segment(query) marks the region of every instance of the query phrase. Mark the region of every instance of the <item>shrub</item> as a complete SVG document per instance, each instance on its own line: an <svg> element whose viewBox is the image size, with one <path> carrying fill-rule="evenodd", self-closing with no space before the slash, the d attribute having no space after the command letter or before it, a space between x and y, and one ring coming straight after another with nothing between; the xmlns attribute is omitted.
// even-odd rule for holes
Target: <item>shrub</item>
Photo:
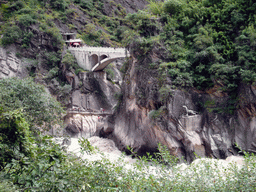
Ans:
<svg viewBox="0 0 256 192"><path fill-rule="evenodd" d="M71 53L72 52L68 51L67 52L64 56L61 62L62 62L62 64L66 65L67 69L75 71L76 75L77 74L82 71L84 70L80 67L79 66L76 59Z"/></svg>
<svg viewBox="0 0 256 192"><path fill-rule="evenodd" d="M151 15L145 12L141 11L137 12L139 13L128 14L125 18L126 21L133 24L132 25L131 27L132 27L141 35L145 37L153 36L154 34L158 32L158 27L157 23L153 20L151 19Z"/></svg>
<svg viewBox="0 0 256 192"><path fill-rule="evenodd" d="M172 15L172 14L176 14L180 12L181 11L183 7L183 2L182 4L181 0L167 0L166 2L165 0L163 7L164 11Z"/></svg>
<svg viewBox="0 0 256 192"><path fill-rule="evenodd" d="M107 79L112 80L114 79L115 75L115 74L112 68L108 66L108 67L103 70L107 73Z"/></svg>
<svg viewBox="0 0 256 192"><path fill-rule="evenodd" d="M67 4L66 0L50 0L50 6L54 9L60 11L65 11L65 10L67 6Z"/></svg>
<svg viewBox="0 0 256 192"><path fill-rule="evenodd" d="M3 36L1 40L2 45L5 46L12 44L19 40L21 37L22 33L21 29L17 26L15 25L11 25L13 26L7 27L8 28L4 31Z"/></svg>
<svg viewBox="0 0 256 192"><path fill-rule="evenodd" d="M3 17L7 19L12 16L15 12L25 7L25 3L23 1L19 0L15 2L10 4L4 4L1 6L3 10Z"/></svg>
<svg viewBox="0 0 256 192"><path fill-rule="evenodd" d="M153 14L158 16L162 14L163 12L163 7L164 3L159 1L151 0L150 0L148 5L147 6L150 12Z"/></svg>
<svg viewBox="0 0 256 192"><path fill-rule="evenodd" d="M163 85L158 92L159 94L159 96L160 102L165 103L163 104L167 103L167 101L170 97L170 91L171 93L170 87L169 87L165 85Z"/></svg>
<svg viewBox="0 0 256 192"><path fill-rule="evenodd" d="M16 78L10 78L6 79L0 79L0 101L1 99L0 107L2 107L4 112L9 111L16 109L23 109L24 116L27 121L32 125L48 125L52 123L56 123L60 121L60 116L63 111L59 103L46 92L44 86L34 83L32 79L25 79L21 80Z"/></svg>
<svg viewBox="0 0 256 192"><path fill-rule="evenodd" d="M30 30L30 32L24 34L23 37L22 42L22 46L23 48L27 48L29 45L31 41L32 36L33 38L33 34Z"/></svg>
<svg viewBox="0 0 256 192"><path fill-rule="evenodd" d="M59 52L45 52L43 57L47 65L51 68L57 66L58 66L58 64L60 61L61 53Z"/></svg>
<svg viewBox="0 0 256 192"><path fill-rule="evenodd" d="M0 108L0 154L1 152L0 159L0 171L4 169L8 163L10 163L13 159L18 160L23 157L21 156L24 155L29 155L30 151L29 151L31 147L32 143L29 142L29 136L30 134L29 129L29 125L25 120L20 110L10 111L3 113L3 108ZM21 164L22 166L22 161Z"/></svg>
<svg viewBox="0 0 256 192"><path fill-rule="evenodd" d="M81 37L86 44L92 46L100 46L102 41L102 31L100 30L96 30L96 26L95 26L92 24L87 24L85 28L85 33L82 33Z"/></svg>
<svg viewBox="0 0 256 192"><path fill-rule="evenodd" d="M59 72L59 68L57 66L51 69L50 70L47 75L48 76L46 77L51 79L57 76Z"/></svg>
<svg viewBox="0 0 256 192"><path fill-rule="evenodd" d="M36 20L31 17L31 15L27 14L23 15L22 15L18 17L18 22L19 24L22 28L26 28L33 24L35 24Z"/></svg>
<svg viewBox="0 0 256 192"><path fill-rule="evenodd" d="M167 112L167 110L166 106L162 106L157 110L151 110L149 113L149 117L153 119L154 120L158 120L162 118Z"/></svg>
<svg viewBox="0 0 256 192"><path fill-rule="evenodd" d="M62 48L64 42L63 39L63 38L59 30L56 26L52 26L54 27L47 28L45 32L50 35L51 39L52 46L61 49L61 46Z"/></svg>

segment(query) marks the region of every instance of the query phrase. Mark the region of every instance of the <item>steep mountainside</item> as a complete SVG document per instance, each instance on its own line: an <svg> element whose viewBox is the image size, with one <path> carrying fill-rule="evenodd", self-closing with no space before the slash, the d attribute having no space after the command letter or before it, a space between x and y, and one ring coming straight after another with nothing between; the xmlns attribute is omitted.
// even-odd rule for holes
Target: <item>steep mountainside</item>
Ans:
<svg viewBox="0 0 256 192"><path fill-rule="evenodd" d="M130 146L139 154L144 154L147 152L156 152L159 142L167 146L173 155L180 157L184 157L188 161L192 161L197 155L203 157L225 158L231 155L235 155L239 151L236 144L244 150L251 152L256 152L255 107L255 86L240 85L239 90L239 96L244 98L240 108L236 110L233 115L221 113L215 113L215 109L225 104L229 99L227 95L214 88L206 92L199 91L193 88L183 90L168 88L168 95L163 96L159 90L159 83L157 70L151 69L145 69L145 65L155 59L153 51L145 62L140 62L133 57L125 75L119 107L114 115L108 119L113 130L113 133L107 137L113 139L121 150L125 150L126 146ZM186 111L186 107L196 113L190 113ZM171 80L165 85L171 87Z"/></svg>
<svg viewBox="0 0 256 192"><path fill-rule="evenodd" d="M34 0L14 0L12 1L1 1L0 15L1 50L0 48L1 78L16 76L24 77L29 76L34 77L35 81L45 85L51 94L57 97L65 107L98 111L104 108L112 115L106 120L105 124L97 123L97 116L90 119L84 116L75 115L66 120L69 133L74 136L83 135L98 135L113 139L121 150L125 150L127 145L135 149L140 155L148 151L156 151L158 142L166 145L174 156L184 157L190 161L197 155L224 158L238 152L236 144L244 150L256 152L255 107L256 56L255 47L256 43L255 14L256 2L244 0L215 1L179 0L153 1L139 0L46 0L42 1ZM63 37L63 33L75 33L86 45L93 46L125 47L129 49L131 56L130 60L113 63L104 72L92 73L80 68L72 54L66 48ZM117 68L121 69L122 75Z"/></svg>
<svg viewBox="0 0 256 192"><path fill-rule="evenodd" d="M5 49L0 48L1 64L1 78L16 76L24 77L31 76L38 82L45 85L54 96L66 106L70 103L69 98L74 92L82 87L91 86L89 85L83 85L82 79L78 77L79 72L85 72L77 64L73 57L66 50L62 33L74 33L85 42L88 46L125 46L129 33L125 33L125 39L122 35L129 22L125 17L127 14L136 12L139 8L144 8L147 2L143 0L139 1L110 1L106 0L102 1L67 0L43 1L32 0L28 1L18 0L14 1L1 1L0 14L0 24L1 44ZM119 72L115 72L115 67L110 67L106 70L108 73L108 79L111 75L113 81L120 81L121 78ZM114 73L118 75L113 77ZM90 89L92 93L95 91Z"/></svg>

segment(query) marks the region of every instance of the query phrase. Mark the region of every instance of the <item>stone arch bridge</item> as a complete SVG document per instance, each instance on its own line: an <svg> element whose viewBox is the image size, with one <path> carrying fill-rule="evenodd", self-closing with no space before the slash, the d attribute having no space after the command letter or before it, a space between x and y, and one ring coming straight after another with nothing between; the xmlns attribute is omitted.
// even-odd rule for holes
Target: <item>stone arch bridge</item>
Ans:
<svg viewBox="0 0 256 192"><path fill-rule="evenodd" d="M108 65L115 60L121 58L125 58L130 56L129 52L124 48L120 48L102 47L94 47L85 46L81 47L69 47L68 49L76 58L79 66L84 69L86 70L93 71L98 71L102 70Z"/></svg>

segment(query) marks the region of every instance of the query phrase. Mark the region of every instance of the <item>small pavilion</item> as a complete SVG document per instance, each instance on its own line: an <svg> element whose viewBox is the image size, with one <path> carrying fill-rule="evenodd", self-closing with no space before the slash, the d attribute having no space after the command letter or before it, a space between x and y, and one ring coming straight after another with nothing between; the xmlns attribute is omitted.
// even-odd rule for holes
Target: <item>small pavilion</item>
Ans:
<svg viewBox="0 0 256 192"><path fill-rule="evenodd" d="M76 33L62 33L63 39L64 39L67 46L70 47L81 47L82 45L82 40L80 39L76 39Z"/></svg>

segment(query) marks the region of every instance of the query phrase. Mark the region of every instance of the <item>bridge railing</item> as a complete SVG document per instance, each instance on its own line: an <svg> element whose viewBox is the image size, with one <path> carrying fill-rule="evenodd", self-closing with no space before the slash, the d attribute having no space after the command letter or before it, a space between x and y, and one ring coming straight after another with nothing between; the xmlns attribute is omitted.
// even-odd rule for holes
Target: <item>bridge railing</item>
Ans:
<svg viewBox="0 0 256 192"><path fill-rule="evenodd" d="M120 48L104 47L93 47L85 46L81 47L71 47L67 48L70 50L79 51L97 52L102 52L115 53L117 52L124 53L126 50L128 54L128 51L124 48Z"/></svg>

